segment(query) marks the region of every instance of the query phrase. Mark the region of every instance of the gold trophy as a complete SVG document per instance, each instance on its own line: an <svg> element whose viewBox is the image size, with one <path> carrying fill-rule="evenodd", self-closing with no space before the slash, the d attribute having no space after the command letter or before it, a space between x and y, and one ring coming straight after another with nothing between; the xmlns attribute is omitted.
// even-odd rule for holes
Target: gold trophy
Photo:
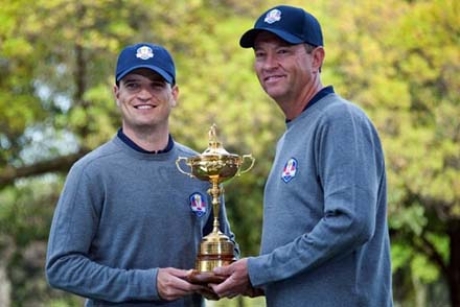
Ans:
<svg viewBox="0 0 460 307"><path fill-rule="evenodd" d="M216 283L223 281L223 279L214 275L212 271L216 267L227 265L235 261L234 254L234 245L228 237L219 230L220 226L218 217L220 208L220 197L224 192L221 183L248 171L253 167L255 160L251 155L238 156L227 152L217 138L216 133L216 128L215 124L211 126L209 133L209 146L202 154L197 156L188 158L184 157L179 157L176 161L176 166L180 172L194 178L211 183L211 187L207 192L212 198L213 214L214 218L213 223L213 229L211 233L203 238L200 244L198 254L195 263L195 268L191 273L189 277L190 282L199 284ZM190 172L184 171L181 167L181 161L185 161L186 165L190 168ZM241 170L243 164L249 164L245 170ZM245 163L246 159L250 163Z"/></svg>

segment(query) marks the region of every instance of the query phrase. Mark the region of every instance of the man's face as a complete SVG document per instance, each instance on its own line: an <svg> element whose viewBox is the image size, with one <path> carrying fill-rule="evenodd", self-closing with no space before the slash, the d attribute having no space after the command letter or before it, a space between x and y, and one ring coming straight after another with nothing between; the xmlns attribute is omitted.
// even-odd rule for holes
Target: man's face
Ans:
<svg viewBox="0 0 460 307"><path fill-rule="evenodd" d="M114 86L114 92L118 107L122 115L123 125L123 131L129 131L140 132L148 130L158 127L167 127L168 123L168 119L172 109L176 105L178 93L178 86L172 86L163 79L160 75L149 69L138 69L130 73L121 79L118 86Z"/></svg>
<svg viewBox="0 0 460 307"><path fill-rule="evenodd" d="M315 65L313 55L307 52L304 44L293 45L289 44L275 35L269 32L261 32L256 38L254 47L255 57L254 68L259 81L262 87L269 96L279 103L294 103L301 96L303 91L312 83L313 72L318 69Z"/></svg>

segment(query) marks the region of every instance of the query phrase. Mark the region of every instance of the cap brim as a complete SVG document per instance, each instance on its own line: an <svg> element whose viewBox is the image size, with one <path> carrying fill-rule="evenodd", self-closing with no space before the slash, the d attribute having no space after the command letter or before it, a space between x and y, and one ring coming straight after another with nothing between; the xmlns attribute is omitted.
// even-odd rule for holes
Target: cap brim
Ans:
<svg viewBox="0 0 460 307"><path fill-rule="evenodd" d="M303 42L302 40L295 36L289 33L282 30L270 28L253 28L255 29L251 29L244 33L240 39L240 46L244 48L253 48L257 36L260 32L265 31L272 33L279 37L281 39L291 44L299 44Z"/></svg>
<svg viewBox="0 0 460 307"><path fill-rule="evenodd" d="M160 68L155 66L147 65L139 65L135 66L129 68L131 69L122 72L118 75L117 75L116 79L117 83L119 81L128 74L137 69L139 69L144 68L149 69L157 73L161 76L162 76L165 81L171 84L173 84L173 80L172 78L167 72Z"/></svg>

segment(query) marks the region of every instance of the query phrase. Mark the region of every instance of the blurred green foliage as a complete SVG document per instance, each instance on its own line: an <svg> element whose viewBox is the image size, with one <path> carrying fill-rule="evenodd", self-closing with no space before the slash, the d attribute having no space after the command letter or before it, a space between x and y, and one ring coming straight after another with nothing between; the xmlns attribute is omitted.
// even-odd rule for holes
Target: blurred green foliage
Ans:
<svg viewBox="0 0 460 307"><path fill-rule="evenodd" d="M75 159L113 136L120 123L112 94L114 66L117 54L124 45L140 41L152 41L165 45L175 56L180 90L179 103L171 118L172 133L176 139L201 152L207 147L207 130L215 122L226 150L239 154L252 153L257 162L251 171L225 184L228 214L244 256L257 255L262 221L262 196L265 179L269 171L276 143L284 128L284 118L274 103L263 93L252 70L253 52L238 47L239 37L263 10L278 3L272 0L244 2L233 0L122 1L0 0L0 182L0 273L6 271L7 280L0 280L0 288L9 289L9 298L0 298L1 306L81 306L82 299L49 288L42 272L50 220L67 170ZM396 302L404 306L431 306L433 302L453 306L460 304L460 180L460 115L460 3L452 0L398 1L300 1L291 0L284 3L301 6L316 15L322 23L325 38L326 58L322 72L325 85L333 84L337 93L363 107L378 127L386 153L389 187L389 214ZM231 304L260 306L262 299L234 299ZM216 304L228 307L231 302L223 301Z"/></svg>

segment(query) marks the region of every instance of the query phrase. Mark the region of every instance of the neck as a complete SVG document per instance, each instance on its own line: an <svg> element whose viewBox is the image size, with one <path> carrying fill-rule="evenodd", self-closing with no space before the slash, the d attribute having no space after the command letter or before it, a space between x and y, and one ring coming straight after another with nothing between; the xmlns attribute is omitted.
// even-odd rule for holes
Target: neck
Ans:
<svg viewBox="0 0 460 307"><path fill-rule="evenodd" d="M153 128L141 130L142 129L133 130L128 127L124 126L122 128L124 134L140 147L145 150L150 152L159 151L165 149L168 143L169 137L169 130L167 127L163 128Z"/></svg>
<svg viewBox="0 0 460 307"><path fill-rule="evenodd" d="M314 86L306 87L304 91L303 91L298 95L294 97L280 101L276 100L277 103L280 107L285 115L287 120L291 120L295 118L300 115L307 105L311 100L323 87L322 82L317 82Z"/></svg>

